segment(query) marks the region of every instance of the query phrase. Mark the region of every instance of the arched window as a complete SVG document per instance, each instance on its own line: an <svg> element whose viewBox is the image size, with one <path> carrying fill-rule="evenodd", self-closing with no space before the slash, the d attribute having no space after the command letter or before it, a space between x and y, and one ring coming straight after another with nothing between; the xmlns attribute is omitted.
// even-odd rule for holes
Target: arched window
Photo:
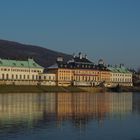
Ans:
<svg viewBox="0 0 140 140"><path fill-rule="evenodd" d="M6 79L9 79L9 75L7 73L6 75Z"/></svg>
<svg viewBox="0 0 140 140"><path fill-rule="evenodd" d="M14 79L14 75L12 73L12 79Z"/></svg>
<svg viewBox="0 0 140 140"><path fill-rule="evenodd" d="M34 80L34 75L32 75L32 80Z"/></svg>
<svg viewBox="0 0 140 140"><path fill-rule="evenodd" d="M39 80L41 80L41 76L39 76Z"/></svg>
<svg viewBox="0 0 140 140"><path fill-rule="evenodd" d="M22 79L22 75L20 75L20 81Z"/></svg>
<svg viewBox="0 0 140 140"><path fill-rule="evenodd" d="M18 75L16 75L16 79L18 79Z"/></svg>
<svg viewBox="0 0 140 140"><path fill-rule="evenodd" d="M5 75L3 73L2 75L2 79L5 79Z"/></svg>
<svg viewBox="0 0 140 140"><path fill-rule="evenodd" d="M26 76L24 74L23 78L26 79Z"/></svg>

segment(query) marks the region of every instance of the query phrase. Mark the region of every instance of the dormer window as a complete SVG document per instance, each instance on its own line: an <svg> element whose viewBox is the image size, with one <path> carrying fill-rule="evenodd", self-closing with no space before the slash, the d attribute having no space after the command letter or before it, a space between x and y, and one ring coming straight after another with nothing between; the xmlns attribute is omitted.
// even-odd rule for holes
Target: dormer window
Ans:
<svg viewBox="0 0 140 140"><path fill-rule="evenodd" d="M33 65L34 66L36 67L36 64L34 62Z"/></svg>
<svg viewBox="0 0 140 140"><path fill-rule="evenodd" d="M23 66L25 65L21 63L21 66Z"/></svg>
<svg viewBox="0 0 140 140"><path fill-rule="evenodd" d="M13 63L14 66L16 66L16 63Z"/></svg>
<svg viewBox="0 0 140 140"><path fill-rule="evenodd" d="M3 64L1 60L0 63L1 64Z"/></svg>

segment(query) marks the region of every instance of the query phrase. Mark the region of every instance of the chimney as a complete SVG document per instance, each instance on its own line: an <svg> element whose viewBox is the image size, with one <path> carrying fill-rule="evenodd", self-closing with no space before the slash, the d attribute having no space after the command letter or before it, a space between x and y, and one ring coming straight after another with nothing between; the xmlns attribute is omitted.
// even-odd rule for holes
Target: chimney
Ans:
<svg viewBox="0 0 140 140"><path fill-rule="evenodd" d="M85 59L88 59L87 55L85 53Z"/></svg>
<svg viewBox="0 0 140 140"><path fill-rule="evenodd" d="M120 64L120 68L124 67L124 64Z"/></svg>
<svg viewBox="0 0 140 140"><path fill-rule="evenodd" d="M63 57L58 57L57 60L57 62L63 62Z"/></svg>
<svg viewBox="0 0 140 140"><path fill-rule="evenodd" d="M82 59L83 57L81 52L79 52L79 58Z"/></svg>
<svg viewBox="0 0 140 140"><path fill-rule="evenodd" d="M74 52L73 54L73 58L77 57L76 56Z"/></svg>
<svg viewBox="0 0 140 140"><path fill-rule="evenodd" d="M100 59L98 62L99 65L104 65L104 63L103 59Z"/></svg>

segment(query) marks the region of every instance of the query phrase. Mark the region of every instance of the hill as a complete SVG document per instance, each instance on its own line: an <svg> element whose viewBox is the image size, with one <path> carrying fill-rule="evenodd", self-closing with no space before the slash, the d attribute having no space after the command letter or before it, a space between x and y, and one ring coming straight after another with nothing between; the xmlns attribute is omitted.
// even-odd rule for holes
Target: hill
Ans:
<svg viewBox="0 0 140 140"><path fill-rule="evenodd" d="M31 45L22 44L17 42L10 41L4 40L0 40L0 58L10 59L14 59L25 60L29 58L34 58L34 60L42 66L45 67L47 67L54 64L55 63L58 56L62 56L63 57L67 60L71 58L71 55L70 55L55 51L45 48L39 46Z"/></svg>

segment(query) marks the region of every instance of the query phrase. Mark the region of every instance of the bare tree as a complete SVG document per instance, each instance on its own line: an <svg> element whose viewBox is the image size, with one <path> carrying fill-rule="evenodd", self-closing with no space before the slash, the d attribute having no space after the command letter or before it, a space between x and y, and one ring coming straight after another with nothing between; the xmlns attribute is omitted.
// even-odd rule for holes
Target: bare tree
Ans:
<svg viewBox="0 0 140 140"><path fill-rule="evenodd" d="M138 73L139 75L140 73L140 66L137 71Z"/></svg>

